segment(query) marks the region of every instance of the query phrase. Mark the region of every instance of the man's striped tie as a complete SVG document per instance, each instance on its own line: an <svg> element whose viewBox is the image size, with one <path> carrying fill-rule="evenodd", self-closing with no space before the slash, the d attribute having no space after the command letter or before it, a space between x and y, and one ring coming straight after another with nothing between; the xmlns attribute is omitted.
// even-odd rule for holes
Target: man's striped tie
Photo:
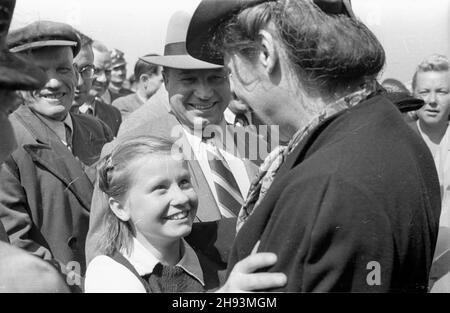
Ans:
<svg viewBox="0 0 450 313"><path fill-rule="evenodd" d="M73 144L72 131L70 127L66 124L64 122L65 129L66 145L69 150L72 151Z"/></svg>
<svg viewBox="0 0 450 313"><path fill-rule="evenodd" d="M216 146L212 144L208 144L207 155L215 186L219 204L220 207L230 212L235 216L237 216L243 203L243 198L238 185L230 169L228 164Z"/></svg>

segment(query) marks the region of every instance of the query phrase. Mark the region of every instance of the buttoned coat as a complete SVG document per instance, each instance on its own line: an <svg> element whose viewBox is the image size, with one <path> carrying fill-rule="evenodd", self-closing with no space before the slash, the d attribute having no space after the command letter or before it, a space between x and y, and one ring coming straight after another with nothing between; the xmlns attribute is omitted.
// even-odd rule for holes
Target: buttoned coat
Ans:
<svg viewBox="0 0 450 313"><path fill-rule="evenodd" d="M116 136L118 132L122 122L122 117L120 111L116 108L105 102L100 98L95 98L93 106L94 110L93 115L94 116L106 124L111 130L114 136ZM78 106L71 111L79 114L86 115L86 114L80 112Z"/></svg>
<svg viewBox="0 0 450 313"><path fill-rule="evenodd" d="M104 144L112 139L111 130L103 123L92 117L71 113L73 124L73 154L43 121L41 117L26 106L22 106L9 117L17 138L18 148L7 160L0 170L0 216L12 244L28 251L44 259L52 261L60 265L63 272L67 267L80 270L82 275L85 270L85 260L84 245L89 223L89 213L92 194L94 173L90 167L97 161Z"/></svg>

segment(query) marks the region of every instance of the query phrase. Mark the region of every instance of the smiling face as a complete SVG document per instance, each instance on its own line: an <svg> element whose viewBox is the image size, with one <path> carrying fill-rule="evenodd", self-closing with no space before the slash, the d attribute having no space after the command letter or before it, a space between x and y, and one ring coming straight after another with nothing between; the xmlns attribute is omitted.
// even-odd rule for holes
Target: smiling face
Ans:
<svg viewBox="0 0 450 313"><path fill-rule="evenodd" d="M223 121L223 114L231 98L229 84L225 69L187 70L174 69L170 68L165 70L164 74L164 83L169 95L171 108L181 123L193 129L195 124L204 127L211 124L218 125Z"/></svg>
<svg viewBox="0 0 450 313"><path fill-rule="evenodd" d="M416 84L414 92L415 96L424 100L425 104L417 113L420 120L427 125L432 127L446 125L450 114L450 72L446 71L432 71L428 72L418 72L416 80Z"/></svg>
<svg viewBox="0 0 450 313"><path fill-rule="evenodd" d="M71 47L46 47L32 51L30 55L33 62L47 74L47 84L40 90L31 92L31 98L28 104L32 110L51 119L62 121L66 116L72 104L76 82L76 75L73 66L73 53Z"/></svg>
<svg viewBox="0 0 450 313"><path fill-rule="evenodd" d="M135 160L129 165L134 174L132 184L123 203L127 217L135 227L136 231L145 237L151 244L170 243L190 234L197 209L198 201L197 195L190 181L190 176L186 163L183 159L173 157L169 154L152 154Z"/></svg>
<svg viewBox="0 0 450 313"><path fill-rule="evenodd" d="M81 105L85 103L89 95L89 92L92 86L93 81L92 77L84 77L82 71L86 71L86 68L93 66L93 62L94 58L93 53L91 46L87 45L82 48L77 56L74 60L74 63L80 72L78 76L78 80L75 91L75 97L74 99L77 105Z"/></svg>
<svg viewBox="0 0 450 313"><path fill-rule="evenodd" d="M94 76L91 91L90 89L90 94L95 97L101 97L106 91L109 85L111 78L111 57L109 51L99 51L93 48L94 58L94 64L95 68L94 72Z"/></svg>

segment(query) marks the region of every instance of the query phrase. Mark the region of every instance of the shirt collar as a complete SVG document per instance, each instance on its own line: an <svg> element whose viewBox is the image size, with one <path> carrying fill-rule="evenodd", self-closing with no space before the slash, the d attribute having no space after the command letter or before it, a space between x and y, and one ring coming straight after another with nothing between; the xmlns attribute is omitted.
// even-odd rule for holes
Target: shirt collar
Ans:
<svg viewBox="0 0 450 313"><path fill-rule="evenodd" d="M152 273L155 267L160 261L148 250L135 238L133 238L133 250L130 255L124 254L125 258L132 264L140 276L144 276ZM204 286L205 286L202 268L201 268L199 260L195 252L189 244L182 238L183 252L184 250L183 256L176 266L180 267L187 273L193 277L197 280Z"/></svg>
<svg viewBox="0 0 450 313"><path fill-rule="evenodd" d="M79 111L82 113L86 113L88 109L90 109L94 111L94 108L95 102L94 100L92 104L87 102L82 105L79 107Z"/></svg>
<svg viewBox="0 0 450 313"><path fill-rule="evenodd" d="M70 115L70 113L68 113L63 121L59 121L51 119L43 115L39 115L43 118L41 120L52 130L56 133L59 138L65 142L66 140L66 136L65 129L64 125L66 125L70 128L72 136L73 136L73 124L72 119Z"/></svg>

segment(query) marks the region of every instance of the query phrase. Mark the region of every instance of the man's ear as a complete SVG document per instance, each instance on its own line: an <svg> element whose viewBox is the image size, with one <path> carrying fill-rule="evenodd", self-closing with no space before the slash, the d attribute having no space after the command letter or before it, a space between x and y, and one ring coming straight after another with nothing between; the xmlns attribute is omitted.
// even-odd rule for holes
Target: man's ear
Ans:
<svg viewBox="0 0 450 313"><path fill-rule="evenodd" d="M109 206L110 208L117 217L118 218L123 221L126 222L130 220L130 214L129 209L125 206L123 206L121 202L111 197L109 199Z"/></svg>
<svg viewBox="0 0 450 313"><path fill-rule="evenodd" d="M259 55L259 60L261 64L266 70L267 73L270 74L274 71L279 59L278 47L274 38L271 33L265 30L261 30L259 33L262 48Z"/></svg>

